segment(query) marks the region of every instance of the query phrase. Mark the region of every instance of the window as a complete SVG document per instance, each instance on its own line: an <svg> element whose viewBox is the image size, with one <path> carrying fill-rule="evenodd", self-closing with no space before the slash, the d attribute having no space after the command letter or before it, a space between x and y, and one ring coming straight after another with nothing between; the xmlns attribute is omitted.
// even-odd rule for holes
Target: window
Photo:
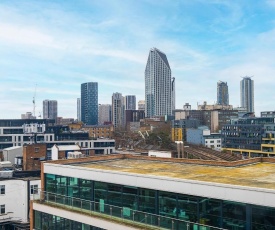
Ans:
<svg viewBox="0 0 275 230"><path fill-rule="evenodd" d="M31 189L30 193L33 194L38 194L38 185L31 185L31 187L30 185Z"/></svg>
<svg viewBox="0 0 275 230"><path fill-rule="evenodd" d="M5 212L5 205L0 205L0 214L4 214Z"/></svg>
<svg viewBox="0 0 275 230"><path fill-rule="evenodd" d="M36 147L35 148L35 153L38 153L40 148Z"/></svg>
<svg viewBox="0 0 275 230"><path fill-rule="evenodd" d="M0 185L0 194L5 194L5 185Z"/></svg>

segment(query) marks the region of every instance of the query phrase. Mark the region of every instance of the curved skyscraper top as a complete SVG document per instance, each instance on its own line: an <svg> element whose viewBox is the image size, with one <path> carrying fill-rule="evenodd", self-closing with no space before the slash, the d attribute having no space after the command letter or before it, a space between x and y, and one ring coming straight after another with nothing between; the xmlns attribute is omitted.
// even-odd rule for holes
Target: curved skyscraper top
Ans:
<svg viewBox="0 0 275 230"><path fill-rule="evenodd" d="M175 93L174 80L173 78L173 86L172 88L171 75L171 71L169 63L165 54L156 48L152 48L150 51L145 70L145 116L148 117L171 115L175 100L174 97Z"/></svg>

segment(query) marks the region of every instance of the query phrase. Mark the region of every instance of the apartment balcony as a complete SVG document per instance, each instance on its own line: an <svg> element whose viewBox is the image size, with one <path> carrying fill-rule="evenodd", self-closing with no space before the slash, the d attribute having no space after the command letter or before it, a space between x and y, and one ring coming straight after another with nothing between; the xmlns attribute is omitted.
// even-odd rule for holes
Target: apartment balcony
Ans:
<svg viewBox="0 0 275 230"><path fill-rule="evenodd" d="M112 205L105 204L103 201L97 202L72 197L46 192L40 192L40 199L33 201L38 204L56 208L88 216L110 222L130 227L134 229L168 229L177 230L181 229L188 230L218 230L222 228L218 228L206 225L192 222L184 220L184 215L179 219L171 218L166 212L166 216L143 212L126 207L120 207Z"/></svg>

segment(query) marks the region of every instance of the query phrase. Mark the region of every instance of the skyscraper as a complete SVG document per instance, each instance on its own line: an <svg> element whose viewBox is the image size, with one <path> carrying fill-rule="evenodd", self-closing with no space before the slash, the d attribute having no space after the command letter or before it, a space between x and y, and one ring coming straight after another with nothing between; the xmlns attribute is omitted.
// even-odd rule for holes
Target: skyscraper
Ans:
<svg viewBox="0 0 275 230"><path fill-rule="evenodd" d="M149 52L149 56L147 62L145 70L145 116L148 117L171 115L172 113L172 105L174 100L172 90L171 71L166 55L162 52L156 48L152 48Z"/></svg>
<svg viewBox="0 0 275 230"><path fill-rule="evenodd" d="M125 102L124 100L125 107L125 110L136 110L136 96L134 95L126 95L124 98Z"/></svg>
<svg viewBox="0 0 275 230"><path fill-rule="evenodd" d="M48 100L48 99L43 101L43 119L54 119L56 120L58 112L57 111L57 101L55 100Z"/></svg>
<svg viewBox="0 0 275 230"><path fill-rule="evenodd" d="M77 118L78 122L81 121L81 99L79 98L77 98Z"/></svg>
<svg viewBox="0 0 275 230"><path fill-rule="evenodd" d="M112 115L111 117L112 111L112 105L108 104L100 104L99 106L98 123L99 125L103 125L104 123L108 123L112 121Z"/></svg>
<svg viewBox="0 0 275 230"><path fill-rule="evenodd" d="M227 82L219 81L217 84L217 104L220 105L229 105L229 98L228 87Z"/></svg>
<svg viewBox="0 0 275 230"><path fill-rule="evenodd" d="M125 126L125 112L124 99L121 93L113 93L112 98L112 122L115 128L124 128Z"/></svg>
<svg viewBox="0 0 275 230"><path fill-rule="evenodd" d="M138 110L144 110L145 112L145 100L142 100L138 101Z"/></svg>
<svg viewBox="0 0 275 230"><path fill-rule="evenodd" d="M241 107L246 108L246 111L249 112L254 112L254 82L251 78L246 76L245 78L244 76L242 81L241 79L240 86L240 97Z"/></svg>
<svg viewBox="0 0 275 230"><path fill-rule="evenodd" d="M96 82L87 82L89 83L85 83L81 84L81 120L84 124L89 125L97 125L98 121L98 83Z"/></svg>

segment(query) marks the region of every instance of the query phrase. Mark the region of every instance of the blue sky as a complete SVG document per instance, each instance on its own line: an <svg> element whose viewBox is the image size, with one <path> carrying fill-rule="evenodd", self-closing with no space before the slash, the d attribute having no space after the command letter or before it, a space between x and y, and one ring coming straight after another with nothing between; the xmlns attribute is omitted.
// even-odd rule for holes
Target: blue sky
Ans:
<svg viewBox="0 0 275 230"><path fill-rule="evenodd" d="M219 80L226 81L229 87L230 103L234 106L240 106L240 81L242 76L253 76L255 88L255 109L257 114L265 110L275 110L275 0L153 0L78 0L55 1L33 0L0 0L0 99L1 107L0 118L20 118L21 113L32 111L32 99L37 83L36 98L36 114L42 113L42 100L47 99L58 100L58 116L76 118L76 98L80 96L80 83L94 81L99 82L99 103L111 103L112 92L120 92L124 95L135 94L138 100L144 99L144 71L149 49L155 46L166 54L172 70L172 76L176 78L176 107L180 108L188 101L195 110L198 103L205 101L212 105L216 100L216 85Z"/></svg>

